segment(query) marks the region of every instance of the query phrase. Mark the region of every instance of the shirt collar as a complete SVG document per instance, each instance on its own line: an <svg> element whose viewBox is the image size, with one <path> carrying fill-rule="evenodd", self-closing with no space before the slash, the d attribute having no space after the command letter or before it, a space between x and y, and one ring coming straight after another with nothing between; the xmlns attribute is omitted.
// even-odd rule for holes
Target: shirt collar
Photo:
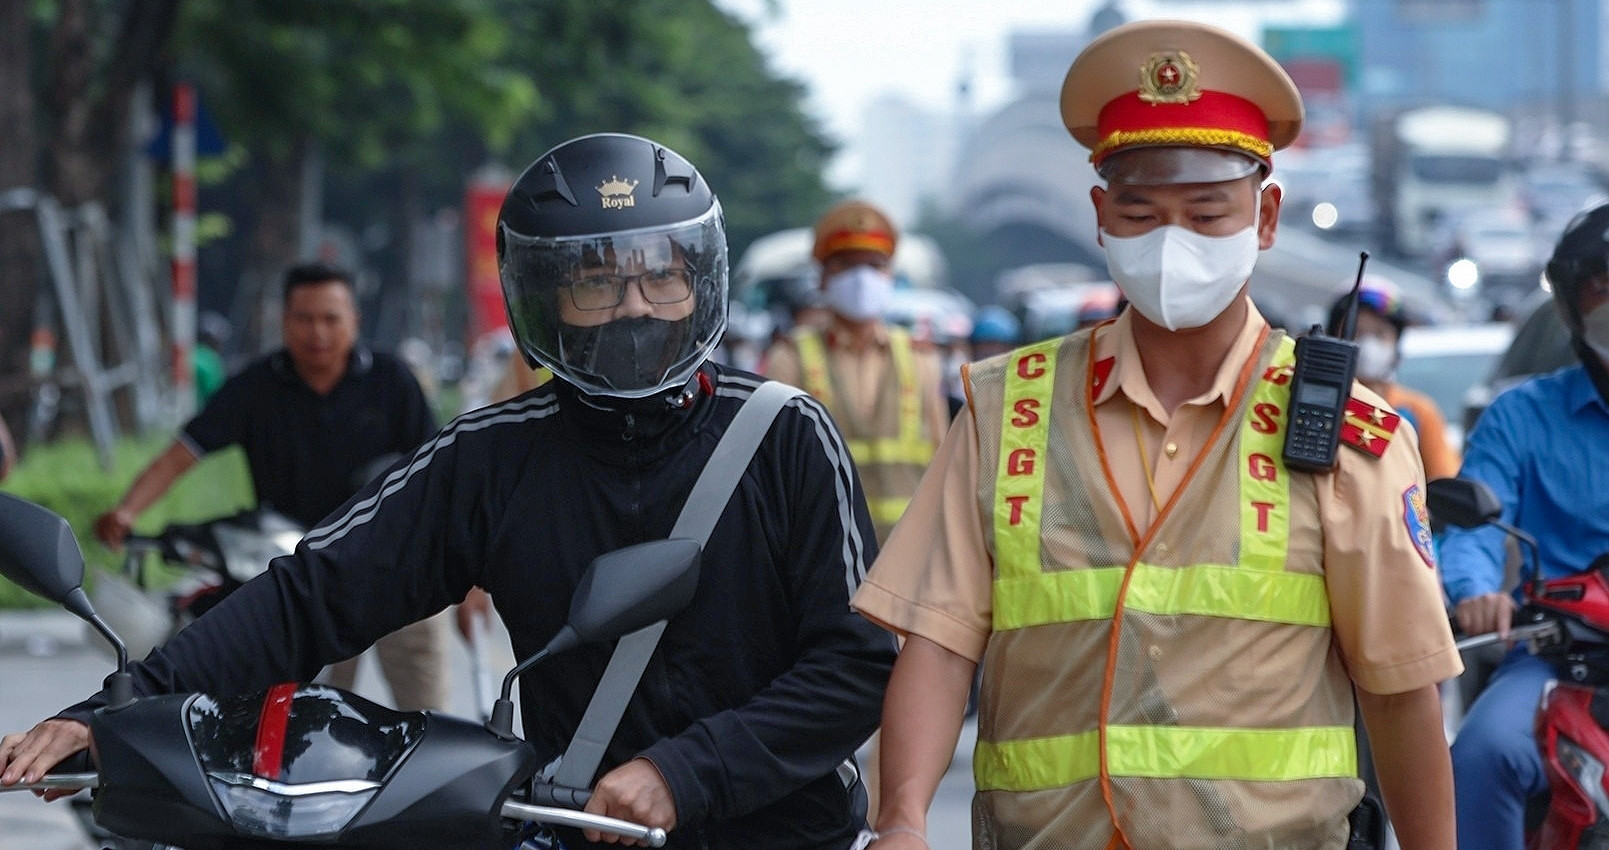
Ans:
<svg viewBox="0 0 1609 850"><path fill-rule="evenodd" d="M1609 413L1609 408L1599 394L1585 366L1578 363L1568 369L1570 373L1566 391L1569 410L1573 414L1580 412L1590 405L1597 404Z"/></svg>
<svg viewBox="0 0 1609 850"><path fill-rule="evenodd" d="M359 343L349 352L347 369L342 378L343 382L348 376L360 377L366 374L373 366L373 354L367 347ZM280 380L298 383L305 383L297 372L287 349L281 348L270 356L270 366L273 372Z"/></svg>
<svg viewBox="0 0 1609 850"><path fill-rule="evenodd" d="M1110 400L1120 388L1133 404L1152 411L1154 415L1160 413L1161 407L1147 381L1132 330L1132 310L1126 308L1113 322L1099 327L1095 333L1094 356L1097 361L1113 357L1113 365L1107 378L1096 390L1094 402L1098 405ZM1267 323L1254 304L1247 299L1247 310L1243 324L1206 392L1185 402L1195 404L1226 403L1234 391L1244 364L1254 354L1260 332Z"/></svg>
<svg viewBox="0 0 1609 850"><path fill-rule="evenodd" d="M853 337L850 333L834 324L828 327L823 336L829 348L844 348L848 347ZM880 348L887 348L890 344L890 332L886 322L876 322L873 327L871 338L874 345Z"/></svg>

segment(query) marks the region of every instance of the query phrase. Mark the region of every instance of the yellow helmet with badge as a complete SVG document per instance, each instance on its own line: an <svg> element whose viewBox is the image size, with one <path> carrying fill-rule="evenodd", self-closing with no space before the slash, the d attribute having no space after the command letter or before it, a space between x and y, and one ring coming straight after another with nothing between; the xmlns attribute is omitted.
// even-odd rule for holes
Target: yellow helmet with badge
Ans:
<svg viewBox="0 0 1609 850"><path fill-rule="evenodd" d="M1303 101L1288 74L1261 48L1223 29L1195 22L1156 20L1135 22L1114 28L1091 42L1070 66L1061 91L1060 106L1063 122L1075 139L1091 151L1090 159L1099 174L1109 181L1140 185L1221 182L1272 170L1272 153L1293 143L1303 122Z"/></svg>

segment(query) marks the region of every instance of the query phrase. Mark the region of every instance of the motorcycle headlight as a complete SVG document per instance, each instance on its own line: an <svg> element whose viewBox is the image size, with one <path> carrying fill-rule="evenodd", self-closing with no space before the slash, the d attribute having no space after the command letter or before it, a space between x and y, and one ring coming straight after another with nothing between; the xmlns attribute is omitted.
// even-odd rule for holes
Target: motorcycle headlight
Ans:
<svg viewBox="0 0 1609 850"><path fill-rule="evenodd" d="M334 836L347 826L375 795L380 787L379 783L360 780L338 781L289 785L251 776L209 773L208 778L215 793L234 826L241 834L279 840L309 840Z"/></svg>
<svg viewBox="0 0 1609 850"><path fill-rule="evenodd" d="M1557 757L1564 771L1574 778L1595 807L1598 819L1609 817L1609 799L1604 790L1604 763L1574 742L1562 735L1557 738Z"/></svg>

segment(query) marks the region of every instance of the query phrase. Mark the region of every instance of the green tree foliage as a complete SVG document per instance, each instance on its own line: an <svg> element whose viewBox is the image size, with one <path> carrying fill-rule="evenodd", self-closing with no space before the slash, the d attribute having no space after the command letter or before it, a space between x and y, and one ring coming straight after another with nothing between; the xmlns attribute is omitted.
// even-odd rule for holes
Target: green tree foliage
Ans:
<svg viewBox="0 0 1609 850"><path fill-rule="evenodd" d="M330 213L372 218L397 205L391 192L404 181L424 207L455 203L467 173L493 155L517 169L557 142L592 131L636 132L663 141L699 165L724 201L735 251L760 234L809 221L829 200L821 177L832 148L802 109L804 87L771 71L743 25L705 0L552 0L538 4L517 0L275 0L191 0L184 8L177 45L182 67L198 79L226 132L263 156L287 156L306 138L322 145L338 190L332 193ZM354 230L373 222L353 219Z"/></svg>
<svg viewBox="0 0 1609 850"><path fill-rule="evenodd" d="M773 72L752 42L747 26L708 2L676 0L560 0L536 4L505 0L501 5L512 30L523 35L511 43L516 65L528 71L544 96L536 117L514 146L529 159L559 141L583 133L610 130L638 133L665 143L699 166L723 202L734 255L760 234L809 223L831 199L822 179L832 148L819 127L803 112L804 87Z"/></svg>

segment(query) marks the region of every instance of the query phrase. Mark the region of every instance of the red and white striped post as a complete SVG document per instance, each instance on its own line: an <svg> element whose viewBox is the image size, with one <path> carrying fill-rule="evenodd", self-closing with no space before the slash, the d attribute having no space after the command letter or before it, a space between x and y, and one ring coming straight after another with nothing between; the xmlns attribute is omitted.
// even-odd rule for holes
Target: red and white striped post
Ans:
<svg viewBox="0 0 1609 850"><path fill-rule="evenodd" d="M196 323L196 250L195 246L197 198L195 178L196 140L196 101L194 87L188 83L178 83L173 91L172 174L173 178L172 317L172 358L174 390L174 408L177 420L183 422L193 413L196 400L192 354L195 341Z"/></svg>

